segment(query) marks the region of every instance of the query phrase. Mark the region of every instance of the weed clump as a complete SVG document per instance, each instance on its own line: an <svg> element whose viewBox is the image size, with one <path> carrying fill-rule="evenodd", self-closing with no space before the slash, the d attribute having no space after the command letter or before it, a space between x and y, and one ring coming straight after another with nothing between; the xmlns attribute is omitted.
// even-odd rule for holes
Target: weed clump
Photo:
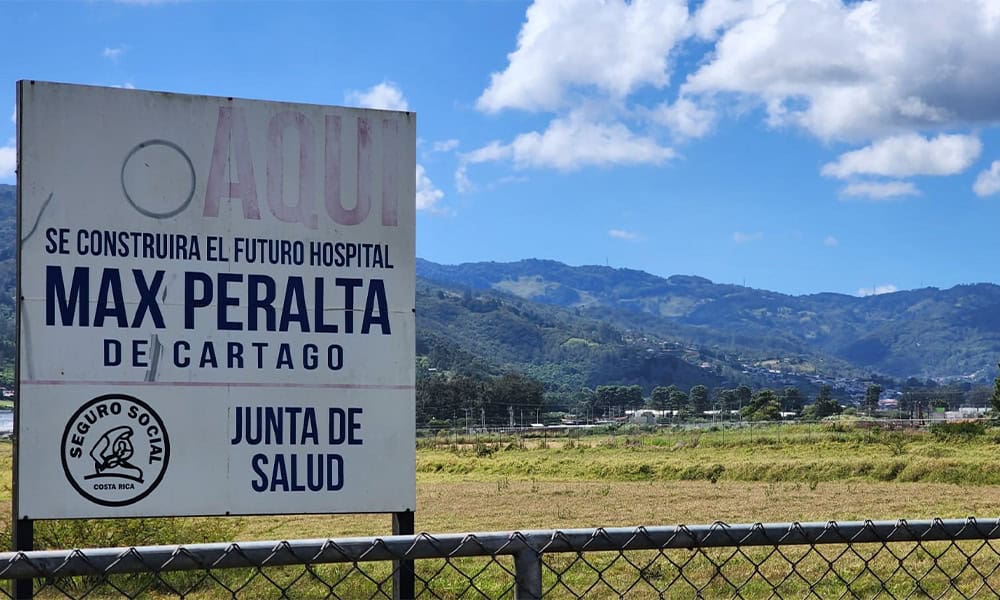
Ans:
<svg viewBox="0 0 1000 600"><path fill-rule="evenodd" d="M893 456L903 456L906 452L906 447L911 438L906 434L898 431L883 431L880 436L880 441L887 446Z"/></svg>
<svg viewBox="0 0 1000 600"><path fill-rule="evenodd" d="M985 435L986 429L983 423L975 421L968 421L966 422L947 422L935 423L930 426L930 431L937 441L969 441Z"/></svg>
<svg viewBox="0 0 1000 600"><path fill-rule="evenodd" d="M484 442L477 440L474 446L474 451L477 457L483 458L492 456L494 450L492 446Z"/></svg>

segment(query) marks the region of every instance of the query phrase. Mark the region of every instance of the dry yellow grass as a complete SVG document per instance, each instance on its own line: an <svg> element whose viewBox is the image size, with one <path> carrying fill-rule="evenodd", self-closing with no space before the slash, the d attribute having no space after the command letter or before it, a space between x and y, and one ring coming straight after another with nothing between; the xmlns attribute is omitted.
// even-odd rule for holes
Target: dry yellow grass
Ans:
<svg viewBox="0 0 1000 600"><path fill-rule="evenodd" d="M416 523L419 531L440 532L712 523L717 520L729 523L951 517L1000 515L1000 485L886 482L859 479L837 481L739 481L725 478L741 463L780 463L824 467L876 453L887 454L877 443L867 450L853 439L843 443L816 444L813 438L794 444L786 434L779 445L759 445L759 434L756 443L711 447L706 444L678 449L672 440L653 439L640 447L609 447L604 438L589 438L585 451L563 451L563 441L552 440L548 449L539 448L537 441L529 442L528 449L477 457L470 447L451 451L441 447L418 450L418 497ZM219 519L241 539L277 539L385 535L391 531L390 515L307 515ZM596 480L586 474L596 464L609 463L604 472L630 474L630 464L703 464L712 457L729 467L720 481L664 479L652 470L642 481ZM911 444L905 460L923 460L928 447L947 460L961 459L975 464L996 446L985 441L960 448L954 444L931 447L926 436ZM10 443L0 443L0 510L8 521L10 496ZM446 460L461 466L461 471L435 471L426 466ZM536 475L518 474L519 466L536 467L541 464L549 465Z"/></svg>
<svg viewBox="0 0 1000 600"><path fill-rule="evenodd" d="M502 479L492 482L418 482L417 530L439 533L476 531L689 524L705 524L718 520L730 523L883 519L959 518L973 515L983 517L1000 515L1000 486L967 487L945 484L881 483L856 482L807 484L794 483L671 481L638 482L516 481ZM389 532L391 521L388 515L354 515L245 518L238 523L241 536L263 539L309 537L383 535Z"/></svg>

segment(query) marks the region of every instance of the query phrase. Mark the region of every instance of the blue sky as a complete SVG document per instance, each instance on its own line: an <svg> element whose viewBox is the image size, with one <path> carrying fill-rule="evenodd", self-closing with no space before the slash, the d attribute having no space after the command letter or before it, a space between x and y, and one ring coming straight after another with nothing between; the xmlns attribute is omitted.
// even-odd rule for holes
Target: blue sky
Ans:
<svg viewBox="0 0 1000 600"><path fill-rule="evenodd" d="M796 294L829 291L856 294L999 280L1000 179L1000 0L870 0L718 0L475 2L214 3L149 1L0 4L0 183L14 183L15 80L33 79L214 95L414 110L418 115L417 256L443 263L547 257L574 265L605 264L664 275L688 274Z"/></svg>

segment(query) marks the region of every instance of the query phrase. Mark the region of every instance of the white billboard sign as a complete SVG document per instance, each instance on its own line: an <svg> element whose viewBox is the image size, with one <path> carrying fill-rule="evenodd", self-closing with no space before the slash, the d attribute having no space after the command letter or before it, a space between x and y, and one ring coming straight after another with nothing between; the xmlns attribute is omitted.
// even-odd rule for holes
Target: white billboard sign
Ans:
<svg viewBox="0 0 1000 600"><path fill-rule="evenodd" d="M415 509L414 402L414 229L415 116L411 113L244 100L24 81L18 83L19 307L17 517L30 519L141 516L365 512L394 512Z"/></svg>

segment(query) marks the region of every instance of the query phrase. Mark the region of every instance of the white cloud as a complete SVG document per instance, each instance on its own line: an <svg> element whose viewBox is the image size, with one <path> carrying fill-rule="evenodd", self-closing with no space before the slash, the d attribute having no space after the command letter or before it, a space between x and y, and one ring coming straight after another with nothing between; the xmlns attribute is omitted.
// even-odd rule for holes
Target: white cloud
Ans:
<svg viewBox="0 0 1000 600"><path fill-rule="evenodd" d="M763 232L746 233L737 231L733 233L733 241L738 244L742 244L762 240L764 236Z"/></svg>
<svg viewBox="0 0 1000 600"><path fill-rule="evenodd" d="M449 152L454 150L458 147L460 143L458 139L450 139L434 142L432 146L432 152Z"/></svg>
<svg viewBox="0 0 1000 600"><path fill-rule="evenodd" d="M527 9L526 18L518 36L517 49L508 55L508 66L501 72L492 74L490 84L477 101L478 108L491 113L510 108L533 110L552 110L565 106L570 90L594 88L621 100L642 85L665 86L669 81L668 54L684 33L688 12L685 0L637 0L630 3L620 0L582 2L578 0L537 0Z"/></svg>
<svg viewBox="0 0 1000 600"><path fill-rule="evenodd" d="M346 103L365 108L406 111L410 108L401 90L394 82L384 81L364 91L352 90L346 93L345 98Z"/></svg>
<svg viewBox="0 0 1000 600"><path fill-rule="evenodd" d="M702 137L710 131L716 119L716 115L714 111L699 105L687 98L681 97L672 104L663 103L654 109L651 114L652 119L656 122L666 126L678 137L697 138Z"/></svg>
<svg viewBox="0 0 1000 600"><path fill-rule="evenodd" d="M11 122L15 124L16 126L17 120L17 111L15 106L10 118Z"/></svg>
<svg viewBox="0 0 1000 600"><path fill-rule="evenodd" d="M114 88L125 89L135 89L135 85L130 82L126 82L122 84L114 84L110 86Z"/></svg>
<svg viewBox="0 0 1000 600"><path fill-rule="evenodd" d="M460 193L466 193L471 191L476 188L468 177L467 170L467 165L464 163L460 163L454 174L454 182L456 190Z"/></svg>
<svg viewBox="0 0 1000 600"><path fill-rule="evenodd" d="M610 229L607 236L617 239L629 241L639 241L643 239L642 235L638 233L626 230L618 229Z"/></svg>
<svg viewBox="0 0 1000 600"><path fill-rule="evenodd" d="M753 14L759 13L770 4L774 4L777 0L706 0L692 17L691 28L697 36L703 39L714 39L720 31L727 28Z"/></svg>
<svg viewBox="0 0 1000 600"><path fill-rule="evenodd" d="M828 235L823 242L824 245L830 247L835 247L839 245L839 240L835 237L831 235Z"/></svg>
<svg viewBox="0 0 1000 600"><path fill-rule="evenodd" d="M471 164L489 162L507 158L511 155L511 146L505 145L498 141L492 141L487 145L470 152L462 155L462 161Z"/></svg>
<svg viewBox="0 0 1000 600"><path fill-rule="evenodd" d="M958 173L969 167L980 155L982 144L974 135L942 135L929 139L916 134L904 134L881 139L863 148L842 154L835 162L828 163L822 167L822 175L840 178L847 178L857 174L896 177L905 177L917 175L950 175Z"/></svg>
<svg viewBox="0 0 1000 600"><path fill-rule="evenodd" d="M890 181L888 182L856 182L848 184L840 191L840 195L844 197L857 198L865 198L873 200L885 200L897 197L919 195L919 191L911 182L897 181Z"/></svg>
<svg viewBox="0 0 1000 600"><path fill-rule="evenodd" d="M1000 193L1000 159L992 163L989 168L980 172L973 186L973 190L978 196L983 197L995 194Z"/></svg>
<svg viewBox="0 0 1000 600"><path fill-rule="evenodd" d="M581 112L574 112L566 117L554 119L545 131L519 134L508 144L496 141L461 156L459 166L456 172L456 183L460 191L468 190L470 186L466 173L468 164L511 160L516 168L551 168L561 171L571 171L586 166L605 166L651 164L660 164L675 156L675 152L670 148L661 145L655 139L634 133L621 123L592 121Z"/></svg>
<svg viewBox="0 0 1000 600"><path fill-rule="evenodd" d="M431 180L427 175L423 166L417 163L415 172L416 182L416 209L432 212L440 212L437 204L444 196L444 192L435 186Z"/></svg>
<svg viewBox="0 0 1000 600"><path fill-rule="evenodd" d="M545 167L568 171L585 166L599 166L637 164L659 164L674 157L674 150L660 145L655 139L634 134L622 123L603 123L593 122L576 114L571 114L566 118L554 119L543 133L533 132L518 135L510 145L515 165L519 167Z"/></svg>
<svg viewBox="0 0 1000 600"><path fill-rule="evenodd" d="M800 126L822 139L873 139L908 131L971 126L1000 120L1000 79L994 75L1000 70L1000 21L995 0L950 0L946 3L905 0L872 0L864 2L777 0L708 0L693 17L694 31L705 38L722 31L712 53L682 87L683 94L709 96L734 93L766 108L769 124Z"/></svg>
<svg viewBox="0 0 1000 600"><path fill-rule="evenodd" d="M677 142L707 136L723 117L750 118L762 108L767 126L799 128L824 141L846 141L866 146L844 154L824 167L824 175L847 179L860 174L899 178L921 175L952 175L970 167L983 148L973 131L1000 122L1000 51L1000 0L957 0L917 2L910 0L710 0L535 0L528 8L514 48L478 98L477 107L485 113L513 109L553 113L548 127L516 133L493 144L514 166L570 170L595 165L659 164L674 154L662 144L666 129ZM582 132L601 130L614 140L645 147L630 160L612 150L575 145L559 156L549 150L567 148L560 140L593 141ZM881 198L918 193L912 183L861 183L848 184L845 196ZM672 65L678 55L696 68L678 88L670 89ZM455 175L457 189L469 189L468 160L461 162Z"/></svg>
<svg viewBox="0 0 1000 600"><path fill-rule="evenodd" d="M16 169L16 147L12 144L0 147L0 179L5 179L13 177Z"/></svg>
<svg viewBox="0 0 1000 600"><path fill-rule="evenodd" d="M893 293L899 290L894 284L884 284L875 286L872 288L859 288L856 294L863 297Z"/></svg>
<svg viewBox="0 0 1000 600"><path fill-rule="evenodd" d="M119 47L113 48L109 47L105 47L102 52L102 56L116 63L125 51L124 47Z"/></svg>
<svg viewBox="0 0 1000 600"><path fill-rule="evenodd" d="M505 145L498 141L492 141L487 145L470 152L461 155L458 166L455 173L455 181L456 189L461 193L472 191L475 187L469 179L467 175L467 169L468 165L503 160L510 158L513 154L511 145Z"/></svg>

